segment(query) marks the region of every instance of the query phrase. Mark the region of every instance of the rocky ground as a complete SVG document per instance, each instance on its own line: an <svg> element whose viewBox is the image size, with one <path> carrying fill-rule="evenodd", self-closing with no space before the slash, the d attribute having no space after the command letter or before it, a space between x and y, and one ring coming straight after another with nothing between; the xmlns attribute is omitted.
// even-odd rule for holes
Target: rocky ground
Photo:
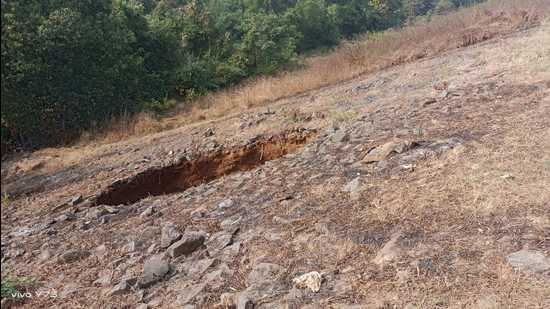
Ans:
<svg viewBox="0 0 550 309"><path fill-rule="evenodd" d="M34 279L27 288L31 296L17 302L4 299L1 305L34 308L493 308L550 308L550 69L550 24L545 25L356 79L235 116L115 144L51 154L42 152L2 163L2 192L10 193L2 208L2 268L13 277Z"/></svg>

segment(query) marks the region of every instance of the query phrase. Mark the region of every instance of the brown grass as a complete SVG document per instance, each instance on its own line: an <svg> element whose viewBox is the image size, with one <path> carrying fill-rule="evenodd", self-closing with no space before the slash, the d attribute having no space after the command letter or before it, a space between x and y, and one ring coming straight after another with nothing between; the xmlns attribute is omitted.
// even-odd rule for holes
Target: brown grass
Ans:
<svg viewBox="0 0 550 309"><path fill-rule="evenodd" d="M270 104L275 101L301 94L393 66L436 55L443 52L467 46L538 24L540 20L547 17L550 10L548 0L519 1L511 0L494 0L483 4L467 8L445 15L435 16L430 19L421 18L412 25L379 33L367 34L357 40L343 43L330 54L303 59L304 68L299 70L284 72L278 75L251 79L236 87L210 94L193 102L189 102L175 111L173 116L159 119L145 113L132 117L124 117L112 121L106 130L85 134L81 140L80 145L97 144L105 144L175 128L197 122L214 120L252 108Z"/></svg>

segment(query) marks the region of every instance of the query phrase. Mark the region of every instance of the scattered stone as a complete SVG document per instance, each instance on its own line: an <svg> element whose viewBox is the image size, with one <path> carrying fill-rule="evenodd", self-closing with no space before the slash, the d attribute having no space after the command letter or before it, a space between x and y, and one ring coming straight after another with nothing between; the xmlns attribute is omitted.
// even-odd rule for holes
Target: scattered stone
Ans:
<svg viewBox="0 0 550 309"><path fill-rule="evenodd" d="M154 206L150 205L152 206L147 207L140 215L140 217L147 217L151 216L155 213L155 209Z"/></svg>
<svg viewBox="0 0 550 309"><path fill-rule="evenodd" d="M264 281L264 282L252 284L244 291L238 294L237 303L237 308L255 308L256 303L265 303L266 298L274 298L281 294L286 293L286 289L285 285L278 281ZM274 308L281 308L280 306Z"/></svg>
<svg viewBox="0 0 550 309"><path fill-rule="evenodd" d="M271 282L276 280L277 278L284 270L282 267L276 264L268 263L259 263L254 266L252 270L249 274L247 278L247 285L251 285L266 282Z"/></svg>
<svg viewBox="0 0 550 309"><path fill-rule="evenodd" d="M191 217L194 219L200 219L205 217L206 215L206 210L204 208L200 207L201 208L196 209L191 212Z"/></svg>
<svg viewBox="0 0 550 309"><path fill-rule="evenodd" d="M142 303L139 304L138 303L135 309L147 309L150 307L146 304Z"/></svg>
<svg viewBox="0 0 550 309"><path fill-rule="evenodd" d="M221 294L220 299L220 304L221 308L232 308L236 307L236 303L237 295L234 293L226 293L228 292Z"/></svg>
<svg viewBox="0 0 550 309"><path fill-rule="evenodd" d="M331 139L334 143L341 143L349 141L349 135L343 130L338 130L332 134Z"/></svg>
<svg viewBox="0 0 550 309"><path fill-rule="evenodd" d="M143 249L144 243L143 241L137 240L131 240L125 247L125 251L129 253L135 252L140 250Z"/></svg>
<svg viewBox="0 0 550 309"><path fill-rule="evenodd" d="M272 219L272 221L274 224L281 225L285 225L290 223L290 220L286 219L283 218L278 216L274 216Z"/></svg>
<svg viewBox="0 0 550 309"><path fill-rule="evenodd" d="M69 206L75 206L79 204L83 201L82 195L77 195L73 197L72 197L68 203Z"/></svg>
<svg viewBox="0 0 550 309"><path fill-rule="evenodd" d="M162 259L162 257L157 255L152 257L145 262L144 265L142 277L138 280L138 286L141 288L146 288L150 286L163 279L169 273L170 269L170 264Z"/></svg>
<svg viewBox="0 0 550 309"><path fill-rule="evenodd" d="M56 219L54 219L58 222L61 222L72 221L76 220L76 215L72 213L68 212L68 213L63 214Z"/></svg>
<svg viewBox="0 0 550 309"><path fill-rule="evenodd" d="M156 249L156 244L152 243L154 244L152 244L148 247L147 252L148 254L152 254L155 253L157 248Z"/></svg>
<svg viewBox="0 0 550 309"><path fill-rule="evenodd" d="M393 140L370 150L367 154L363 159L363 163L370 163L382 161L390 157L394 154L400 154L405 152L411 148L414 144L413 142L405 140L401 140L397 139L398 140Z"/></svg>
<svg viewBox="0 0 550 309"><path fill-rule="evenodd" d="M300 276L292 280L294 285L298 288L305 289L305 288L309 288L312 292L316 293L320 290L322 281L322 277L321 274L316 271L312 271L312 272L307 273Z"/></svg>
<svg viewBox="0 0 550 309"><path fill-rule="evenodd" d="M15 230L15 231L12 232L7 236L15 238L20 237L26 237L31 235L33 231L32 230L32 229L25 227L20 227Z"/></svg>
<svg viewBox="0 0 550 309"><path fill-rule="evenodd" d="M230 199L225 199L227 200L224 200L218 204L218 209L223 210L233 207L235 203L234 202L234 201Z"/></svg>
<svg viewBox="0 0 550 309"><path fill-rule="evenodd" d="M70 282L63 285L63 289L59 295L61 299L65 299L70 297L73 294L77 292L80 290L80 286L76 283L72 282Z"/></svg>
<svg viewBox="0 0 550 309"><path fill-rule="evenodd" d="M246 293L239 293L237 300L237 309L254 309L255 305L254 303L249 297Z"/></svg>
<svg viewBox="0 0 550 309"><path fill-rule="evenodd" d="M332 290L336 295L345 295L343 294L351 293L353 290L352 284L349 281L345 280L339 280L333 283Z"/></svg>
<svg viewBox="0 0 550 309"><path fill-rule="evenodd" d="M232 244L233 238L233 234L225 231L221 231L212 235L209 239L208 243L206 244L209 251L212 250L212 252L216 252L223 249L228 246Z"/></svg>
<svg viewBox="0 0 550 309"><path fill-rule="evenodd" d="M51 253L49 249L45 249L41 251L38 257L38 259L42 262L44 262L50 259L51 255Z"/></svg>
<svg viewBox="0 0 550 309"><path fill-rule="evenodd" d="M402 270L398 270L395 275L398 283L401 284L406 284L409 279L410 279L411 275L410 271L406 269Z"/></svg>
<svg viewBox="0 0 550 309"><path fill-rule="evenodd" d="M82 259L86 258L92 254L89 251L85 250L69 250L61 255L58 259L58 263L62 264L67 263L71 263L76 261Z"/></svg>
<svg viewBox="0 0 550 309"><path fill-rule="evenodd" d="M98 275L98 279L96 279L93 283L94 285L103 287L108 286L111 284L113 273L110 269L103 269Z"/></svg>
<svg viewBox="0 0 550 309"><path fill-rule="evenodd" d="M161 233L161 248L166 248L168 247L177 241L182 238L182 234L178 231L178 229L176 225L170 222L168 222L163 225Z"/></svg>
<svg viewBox="0 0 550 309"><path fill-rule="evenodd" d="M397 232L392 235L390 240L385 244L377 254L373 261L376 265L383 266L397 259L402 253L400 248L397 243L402 234L401 232Z"/></svg>
<svg viewBox="0 0 550 309"><path fill-rule="evenodd" d="M349 192L350 196L352 200L357 200L360 196L361 190L362 192L361 182L359 177L357 177L345 185L343 189L341 189L345 192Z"/></svg>
<svg viewBox="0 0 550 309"><path fill-rule="evenodd" d="M95 248L93 252L94 256L102 257L106 255L107 253L107 248L105 244L102 244Z"/></svg>
<svg viewBox="0 0 550 309"><path fill-rule="evenodd" d="M207 129L204 133L204 137L209 137L215 135L214 129L212 128L207 128Z"/></svg>
<svg viewBox="0 0 550 309"><path fill-rule="evenodd" d="M223 230L232 232L239 228L240 222L241 224L242 217L238 216L233 216L235 217L228 218L224 220L220 223L220 226Z"/></svg>
<svg viewBox="0 0 550 309"><path fill-rule="evenodd" d="M91 227L91 223L93 222L90 221L83 221L80 225L80 229L83 230L87 230Z"/></svg>
<svg viewBox="0 0 550 309"><path fill-rule="evenodd" d="M177 301L180 305L184 305L192 301L199 293L203 291L206 285L206 283L199 283L181 290L181 294L177 296Z"/></svg>
<svg viewBox="0 0 550 309"><path fill-rule="evenodd" d="M542 273L546 271L550 270L550 258L546 257L542 252L533 250L525 250L525 249L513 253L507 256L508 263L518 270L533 273Z"/></svg>
<svg viewBox="0 0 550 309"><path fill-rule="evenodd" d="M104 215L99 218L99 222L102 224L107 224L111 222L116 216L116 214L112 214L111 213Z"/></svg>
<svg viewBox="0 0 550 309"><path fill-rule="evenodd" d="M136 278L131 278L133 279L125 279L116 285L109 291L108 295L112 296L121 295L126 293L130 291L132 285L136 283Z"/></svg>
<svg viewBox="0 0 550 309"><path fill-rule="evenodd" d="M228 264L221 264L219 268L219 269L205 275L203 279L212 289L217 289L221 288L226 281L227 280L232 277L234 272L226 265Z"/></svg>
<svg viewBox="0 0 550 309"><path fill-rule="evenodd" d="M138 288L136 292L136 295L137 301L144 301L146 294L145 290L141 289Z"/></svg>
<svg viewBox="0 0 550 309"><path fill-rule="evenodd" d="M239 253L240 251L241 246L241 242L236 242L231 245L226 247L221 253L219 256L219 260L226 262L231 263Z"/></svg>
<svg viewBox="0 0 550 309"><path fill-rule="evenodd" d="M167 251L169 255L173 258L175 258L182 255L186 255L190 254L199 248L204 243L205 239L205 234L202 232L187 232L181 239L170 246Z"/></svg>
<svg viewBox="0 0 550 309"><path fill-rule="evenodd" d="M111 214L115 214L118 213L118 209L112 207L106 206L97 206L99 207L92 208L88 211L86 217L92 219L99 219L104 216Z"/></svg>
<svg viewBox="0 0 550 309"><path fill-rule="evenodd" d="M202 275L208 268L214 264L215 259L210 259L208 258L206 259L189 261L182 265L182 269L185 274L190 277Z"/></svg>

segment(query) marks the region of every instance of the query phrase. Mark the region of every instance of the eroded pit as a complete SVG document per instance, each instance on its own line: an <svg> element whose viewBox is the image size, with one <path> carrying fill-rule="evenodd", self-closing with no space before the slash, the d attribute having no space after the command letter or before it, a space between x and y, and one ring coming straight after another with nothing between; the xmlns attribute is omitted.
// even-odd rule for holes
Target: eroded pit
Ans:
<svg viewBox="0 0 550 309"><path fill-rule="evenodd" d="M316 131L307 130L287 132L282 134L254 139L244 146L220 150L214 153L202 154L191 160L183 159L181 163L165 167L149 169L132 177L113 183L97 197L96 204L103 205L110 205L131 204L149 196L154 196L180 192L192 187L209 182L218 178L235 172L252 170L268 161L276 159L288 154L296 152L300 149L314 137Z"/></svg>

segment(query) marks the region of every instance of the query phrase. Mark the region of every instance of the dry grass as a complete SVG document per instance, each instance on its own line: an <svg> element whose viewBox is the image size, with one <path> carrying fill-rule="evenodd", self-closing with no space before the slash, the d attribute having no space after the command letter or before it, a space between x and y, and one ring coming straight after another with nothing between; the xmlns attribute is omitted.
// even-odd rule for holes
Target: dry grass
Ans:
<svg viewBox="0 0 550 309"><path fill-rule="evenodd" d="M536 24L550 12L548 0L519 1L511 0L494 0L484 4L462 9L447 15L433 17L429 20L421 19L414 24L400 29L394 29L379 33L367 34L355 41L345 42L330 54L303 59L304 69L286 72L274 76L251 79L239 86L214 93L190 103L176 111L174 116L158 120L148 114L141 114L135 117L124 117L113 121L107 130L85 134L81 141L80 145L110 143L207 120L212 120L284 99L393 66L436 55L440 53L480 42Z"/></svg>

